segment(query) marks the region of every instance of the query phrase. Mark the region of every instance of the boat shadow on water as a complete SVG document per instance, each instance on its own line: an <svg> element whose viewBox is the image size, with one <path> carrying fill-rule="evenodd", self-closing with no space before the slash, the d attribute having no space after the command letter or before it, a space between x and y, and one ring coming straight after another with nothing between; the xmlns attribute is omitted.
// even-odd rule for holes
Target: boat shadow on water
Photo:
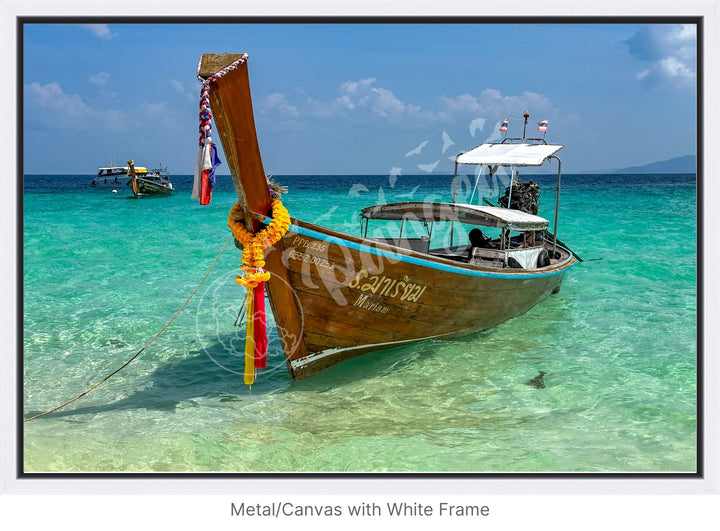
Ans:
<svg viewBox="0 0 720 531"><path fill-rule="evenodd" d="M544 389L547 377L552 375L550 348L542 340L557 333L557 326L566 319L567 304L560 300L556 302L551 299L541 304L542 316L533 317L534 310L492 329L486 330L458 339L425 341L409 345L382 350L353 358L328 369L309 379L293 380L289 377L284 357L279 348L272 348L274 333L269 334L270 345L267 368L258 371L256 380L250 389L243 383L244 357L231 347L240 337L234 333L220 336L212 343L194 347L182 359L159 362L159 366L146 375L139 377L136 384L127 379L119 383L126 397L103 404L71 406L49 414L47 418L66 418L127 410L154 410L174 413L178 408L198 407L203 400L206 405L235 402L246 404L256 398L278 393L324 393L341 388L384 379L395 380L404 375L414 381L423 380L425 384L442 386L444 379L460 377L480 386L512 371L518 374L512 381L513 388ZM104 389L119 385L117 381L110 380L103 384ZM42 411L26 411L26 419ZM120 347L111 340L107 346L114 348ZM128 387L137 387L135 391L128 395ZM142 363L140 359L135 362L136 366ZM499 344L506 348L498 349Z"/></svg>
<svg viewBox="0 0 720 531"><path fill-rule="evenodd" d="M145 409L173 412L178 408L196 405L199 400L213 400L226 401L241 400L249 394L269 394L288 384L287 371L281 354L271 361L261 380L249 390L243 382L243 360L228 352L225 345L219 341L199 350L195 344L192 350L172 360L157 362L158 367L146 374L120 381L120 378L107 380L97 392L101 389L114 396L125 395L125 397L102 404L82 405L82 401L98 402L93 393L64 409L48 414L48 418L70 417L82 415L96 415L108 412ZM40 410L24 412L26 418L39 414ZM136 368L144 362L141 357L133 363ZM277 367L270 366L273 361L279 362ZM102 375L97 375L94 381L99 381ZM121 389L108 391L114 386Z"/></svg>

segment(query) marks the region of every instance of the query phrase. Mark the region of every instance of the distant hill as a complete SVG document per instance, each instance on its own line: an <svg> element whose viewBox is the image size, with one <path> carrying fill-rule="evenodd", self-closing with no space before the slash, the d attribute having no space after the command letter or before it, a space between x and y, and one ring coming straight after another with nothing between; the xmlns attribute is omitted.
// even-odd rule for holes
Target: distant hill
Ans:
<svg viewBox="0 0 720 531"><path fill-rule="evenodd" d="M619 169L606 170L605 172L596 172L599 173L627 174L660 173L696 173L697 163L696 155L687 155L685 156L677 157L667 160L650 163L642 166L630 167Z"/></svg>

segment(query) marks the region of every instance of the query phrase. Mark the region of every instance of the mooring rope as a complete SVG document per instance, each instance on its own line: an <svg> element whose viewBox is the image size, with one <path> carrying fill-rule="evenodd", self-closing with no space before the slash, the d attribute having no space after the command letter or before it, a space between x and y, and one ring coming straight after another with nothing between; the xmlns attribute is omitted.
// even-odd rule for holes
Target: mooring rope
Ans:
<svg viewBox="0 0 720 531"><path fill-rule="evenodd" d="M46 415L59 410L86 395L101 385L126 367L133 361L169 327L187 305L208 277L228 245L234 238L232 235L226 242L216 257L205 275L200 282L194 289L182 305L168 322L135 354L121 366L82 393L60 405L44 412L25 419L24 422L28 422L32 420Z"/></svg>

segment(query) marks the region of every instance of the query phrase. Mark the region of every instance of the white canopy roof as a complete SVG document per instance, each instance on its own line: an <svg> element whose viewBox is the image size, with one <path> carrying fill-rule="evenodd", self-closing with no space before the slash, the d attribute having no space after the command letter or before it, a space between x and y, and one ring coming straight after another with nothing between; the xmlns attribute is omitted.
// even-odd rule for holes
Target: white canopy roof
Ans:
<svg viewBox="0 0 720 531"><path fill-rule="evenodd" d="M505 208L479 205L448 203L438 203L405 202L372 206L362 210L361 215L369 219L394 220L445 221L455 221L468 224L512 229L520 231L529 230L540 230L548 227L548 221L544 218L517 210Z"/></svg>
<svg viewBox="0 0 720 531"><path fill-rule="evenodd" d="M461 221L465 216L474 217L484 217L495 220L495 226L500 227L504 225L511 229L520 230L541 229L547 227L549 223L545 218L518 210L506 208L490 206L462 204L456 204L456 206L462 209L460 216Z"/></svg>
<svg viewBox="0 0 720 531"><path fill-rule="evenodd" d="M466 152L459 154L456 158L456 164L468 164L497 166L540 166L549 157L561 149L564 145L517 143L484 143Z"/></svg>

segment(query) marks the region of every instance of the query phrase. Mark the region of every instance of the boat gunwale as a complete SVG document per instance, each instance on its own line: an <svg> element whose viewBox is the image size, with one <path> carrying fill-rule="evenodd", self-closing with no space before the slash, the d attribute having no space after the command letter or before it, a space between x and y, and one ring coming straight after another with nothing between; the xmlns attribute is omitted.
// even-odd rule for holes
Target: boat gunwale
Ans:
<svg viewBox="0 0 720 531"><path fill-rule="evenodd" d="M576 260L568 248L557 246L567 252L568 257L561 262L546 267L529 270L521 269L514 269L508 273L504 273L500 270L491 268L483 269L475 265L458 262L438 256L426 254L366 238L361 238L307 222L291 218L291 224L288 231L318 239L385 258L392 259L438 270L467 276L515 280L548 277L564 273ZM271 222L270 218L264 217L263 222L267 224ZM369 241L372 245L365 243Z"/></svg>

